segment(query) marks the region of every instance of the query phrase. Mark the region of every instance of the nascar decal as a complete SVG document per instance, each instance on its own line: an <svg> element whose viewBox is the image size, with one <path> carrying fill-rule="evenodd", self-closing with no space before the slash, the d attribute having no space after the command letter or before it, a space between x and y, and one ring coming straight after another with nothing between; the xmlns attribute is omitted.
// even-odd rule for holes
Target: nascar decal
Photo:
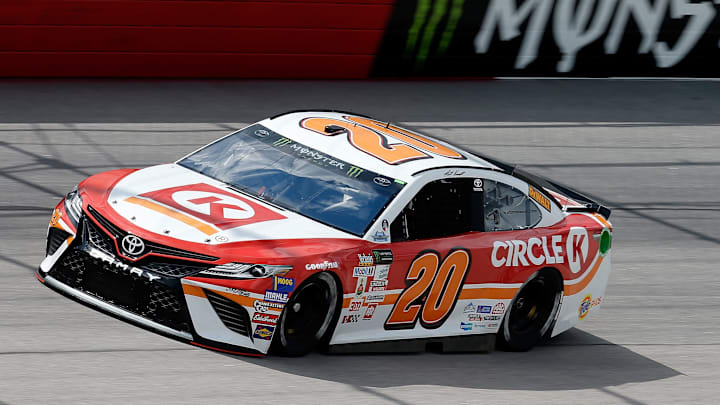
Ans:
<svg viewBox="0 0 720 405"><path fill-rule="evenodd" d="M463 155L456 151L424 137L420 135L392 125L363 117L345 116L346 121L332 118L306 118L300 122L300 126L317 133L327 136L346 135L349 143L357 149L389 164L394 165L420 159L432 158L432 154L454 159L466 159ZM388 136L399 141L399 143L390 143Z"/></svg>
<svg viewBox="0 0 720 405"><path fill-rule="evenodd" d="M439 253L434 251L423 251L412 262L406 276L407 287L402 291L384 324L386 330L414 328L419 318L421 326L427 329L432 329L440 327L450 315L460 294L470 267L471 255L468 250L462 248L453 250L441 261Z"/></svg>
<svg viewBox="0 0 720 405"><path fill-rule="evenodd" d="M563 235L555 235L530 238L526 241L520 240L494 241L491 256L491 262L494 267L511 267L549 264L564 263L566 256L571 272L579 273L588 257L589 243L587 229L580 227L572 227L563 244Z"/></svg>
<svg viewBox="0 0 720 405"><path fill-rule="evenodd" d="M284 219L285 217L252 201L244 199L237 195L205 183L194 184L162 189L142 194L138 197L130 197L125 201L152 209L181 221L209 235L215 234L221 230L226 230L241 226L259 222Z"/></svg>

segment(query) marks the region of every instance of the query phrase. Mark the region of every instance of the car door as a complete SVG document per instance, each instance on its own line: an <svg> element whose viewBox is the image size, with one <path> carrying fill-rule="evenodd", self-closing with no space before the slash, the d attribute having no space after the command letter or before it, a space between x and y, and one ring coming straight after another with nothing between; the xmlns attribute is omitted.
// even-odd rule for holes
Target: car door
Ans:
<svg viewBox="0 0 720 405"><path fill-rule="evenodd" d="M491 258L497 241L529 238L536 232L533 228L540 220L541 214L537 206L520 190L500 181L479 177L454 177L434 180L424 185L392 222L390 229L395 260L390 285L403 287L383 324L384 329L395 334L402 330L412 337L464 334L472 327L467 321L479 317L468 315L468 304L474 308L482 302L487 303L511 299L517 289L486 288L487 284L511 282L516 276L507 271L493 267ZM496 326L498 316L493 315L495 322L487 323ZM486 332L494 331L486 328Z"/></svg>

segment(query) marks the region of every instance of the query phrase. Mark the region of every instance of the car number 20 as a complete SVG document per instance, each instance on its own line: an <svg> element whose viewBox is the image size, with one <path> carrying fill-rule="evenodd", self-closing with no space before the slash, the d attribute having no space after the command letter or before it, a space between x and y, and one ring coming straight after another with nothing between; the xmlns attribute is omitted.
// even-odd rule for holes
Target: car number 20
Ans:
<svg viewBox="0 0 720 405"><path fill-rule="evenodd" d="M403 290L384 324L385 330L408 329L414 328L419 318L421 326L427 329L439 328L448 318L454 307L461 291L470 266L470 253L464 249L457 249L448 253L445 259L441 261L439 253L432 251L421 252L412 262L406 276L407 287Z"/></svg>

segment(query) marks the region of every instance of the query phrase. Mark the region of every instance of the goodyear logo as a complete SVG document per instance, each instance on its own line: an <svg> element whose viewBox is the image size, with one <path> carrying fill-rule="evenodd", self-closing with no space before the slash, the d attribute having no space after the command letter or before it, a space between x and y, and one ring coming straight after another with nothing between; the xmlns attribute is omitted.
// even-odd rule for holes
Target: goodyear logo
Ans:
<svg viewBox="0 0 720 405"><path fill-rule="evenodd" d="M255 329L253 335L254 339L255 338L266 340L270 340L274 332L274 326L258 325Z"/></svg>
<svg viewBox="0 0 720 405"><path fill-rule="evenodd" d="M275 276L273 279L273 290L281 292L290 292L294 290L295 284L295 280L292 278Z"/></svg>
<svg viewBox="0 0 720 405"><path fill-rule="evenodd" d="M551 211L551 204L550 200L543 195L538 191L536 190L531 186L529 188L529 196L534 200L544 207L547 211Z"/></svg>
<svg viewBox="0 0 720 405"><path fill-rule="evenodd" d="M348 177L357 177L364 172L364 170L360 168L353 166L351 166L346 173Z"/></svg>

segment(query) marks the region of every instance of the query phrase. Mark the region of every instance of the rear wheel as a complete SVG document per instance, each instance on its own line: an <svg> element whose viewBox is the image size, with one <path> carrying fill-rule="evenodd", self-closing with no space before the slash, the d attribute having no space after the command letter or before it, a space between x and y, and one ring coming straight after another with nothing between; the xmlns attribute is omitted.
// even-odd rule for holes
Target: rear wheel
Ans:
<svg viewBox="0 0 720 405"><path fill-rule="evenodd" d="M549 334L559 308L563 293L563 284L562 277L553 269L543 269L532 276L522 287L511 303L507 311L497 337L497 345L499 349L511 351L527 351Z"/></svg>
<svg viewBox="0 0 720 405"><path fill-rule="evenodd" d="M303 356L318 347L326 345L337 321L339 310L339 297L337 283L331 274L324 272L313 276L298 287L285 307L278 323L273 343L273 352L288 356Z"/></svg>

